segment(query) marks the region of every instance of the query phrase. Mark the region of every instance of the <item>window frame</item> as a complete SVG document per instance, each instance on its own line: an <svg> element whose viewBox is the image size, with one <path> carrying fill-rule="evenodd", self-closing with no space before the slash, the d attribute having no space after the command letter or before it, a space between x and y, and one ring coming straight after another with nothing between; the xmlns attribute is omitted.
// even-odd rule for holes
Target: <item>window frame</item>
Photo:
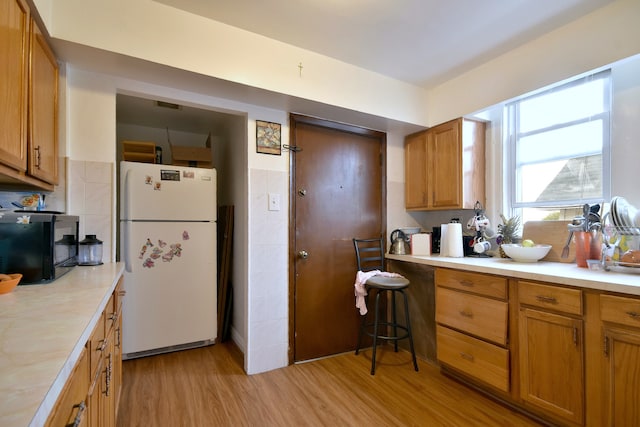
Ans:
<svg viewBox="0 0 640 427"><path fill-rule="evenodd" d="M610 68L599 72L589 74L521 97L506 104L503 113L503 120L506 125L506 129L504 141L505 182L506 202L506 211L515 213L525 208L547 208L562 209L573 208L587 203L591 204L600 203L610 199L611 189L611 119L613 88ZM517 187L516 178L516 145L520 138L590 122L597 120L602 120L602 197L564 200L558 201L520 202L516 200ZM519 112L520 104L524 101L548 95L587 83L599 79L603 79L603 106L606 111L594 115L520 133ZM552 156L544 162L554 161ZM567 158L564 156L558 156L558 160Z"/></svg>

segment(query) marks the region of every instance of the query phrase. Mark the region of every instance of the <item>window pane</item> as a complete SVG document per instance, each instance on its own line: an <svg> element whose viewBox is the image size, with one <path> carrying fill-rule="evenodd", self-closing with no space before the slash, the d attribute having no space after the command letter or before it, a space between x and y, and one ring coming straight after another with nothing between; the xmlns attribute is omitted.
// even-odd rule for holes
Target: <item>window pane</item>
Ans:
<svg viewBox="0 0 640 427"><path fill-rule="evenodd" d="M604 106L604 79L600 79L590 82L525 100L520 105L520 132L524 133L558 124L565 123L602 113Z"/></svg>
<svg viewBox="0 0 640 427"><path fill-rule="evenodd" d="M517 145L516 156L516 164L530 163L534 163L546 160L588 155L602 152L602 120L598 120L558 129L529 136L520 139Z"/></svg>
<svg viewBox="0 0 640 427"><path fill-rule="evenodd" d="M602 197L602 155L593 155L589 156L577 157L567 160L549 162L523 166L516 171L516 202L521 203L568 201L597 198Z"/></svg>

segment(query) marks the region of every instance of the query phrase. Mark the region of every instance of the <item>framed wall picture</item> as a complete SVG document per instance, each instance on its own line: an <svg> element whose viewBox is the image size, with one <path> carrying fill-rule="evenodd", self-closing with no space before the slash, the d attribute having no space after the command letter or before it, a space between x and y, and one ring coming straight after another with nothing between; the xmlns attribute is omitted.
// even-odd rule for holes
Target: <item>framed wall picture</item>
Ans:
<svg viewBox="0 0 640 427"><path fill-rule="evenodd" d="M256 121L256 136L257 152L260 153L276 155L281 155L281 124L257 120Z"/></svg>

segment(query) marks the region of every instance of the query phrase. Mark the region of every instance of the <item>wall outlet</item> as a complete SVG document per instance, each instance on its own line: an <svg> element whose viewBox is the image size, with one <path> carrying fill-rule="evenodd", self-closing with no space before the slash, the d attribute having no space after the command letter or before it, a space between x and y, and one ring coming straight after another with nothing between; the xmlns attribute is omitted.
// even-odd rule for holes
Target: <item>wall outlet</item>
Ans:
<svg viewBox="0 0 640 427"><path fill-rule="evenodd" d="M269 193L268 196L268 210L271 211L280 211L280 194L274 193Z"/></svg>

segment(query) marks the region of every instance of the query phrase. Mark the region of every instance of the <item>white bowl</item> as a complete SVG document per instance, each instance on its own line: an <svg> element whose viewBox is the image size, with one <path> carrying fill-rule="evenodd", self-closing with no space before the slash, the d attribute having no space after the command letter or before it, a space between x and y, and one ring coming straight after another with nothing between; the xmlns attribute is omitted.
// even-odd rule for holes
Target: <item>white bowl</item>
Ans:
<svg viewBox="0 0 640 427"><path fill-rule="evenodd" d="M404 234L408 236L410 235L419 233L421 231L421 227L402 227L404 228L400 228L400 229Z"/></svg>
<svg viewBox="0 0 640 427"><path fill-rule="evenodd" d="M552 246L545 244L536 244L531 247L526 247L519 244L502 244L501 246L507 256L518 262L536 262L546 256L550 250Z"/></svg>

